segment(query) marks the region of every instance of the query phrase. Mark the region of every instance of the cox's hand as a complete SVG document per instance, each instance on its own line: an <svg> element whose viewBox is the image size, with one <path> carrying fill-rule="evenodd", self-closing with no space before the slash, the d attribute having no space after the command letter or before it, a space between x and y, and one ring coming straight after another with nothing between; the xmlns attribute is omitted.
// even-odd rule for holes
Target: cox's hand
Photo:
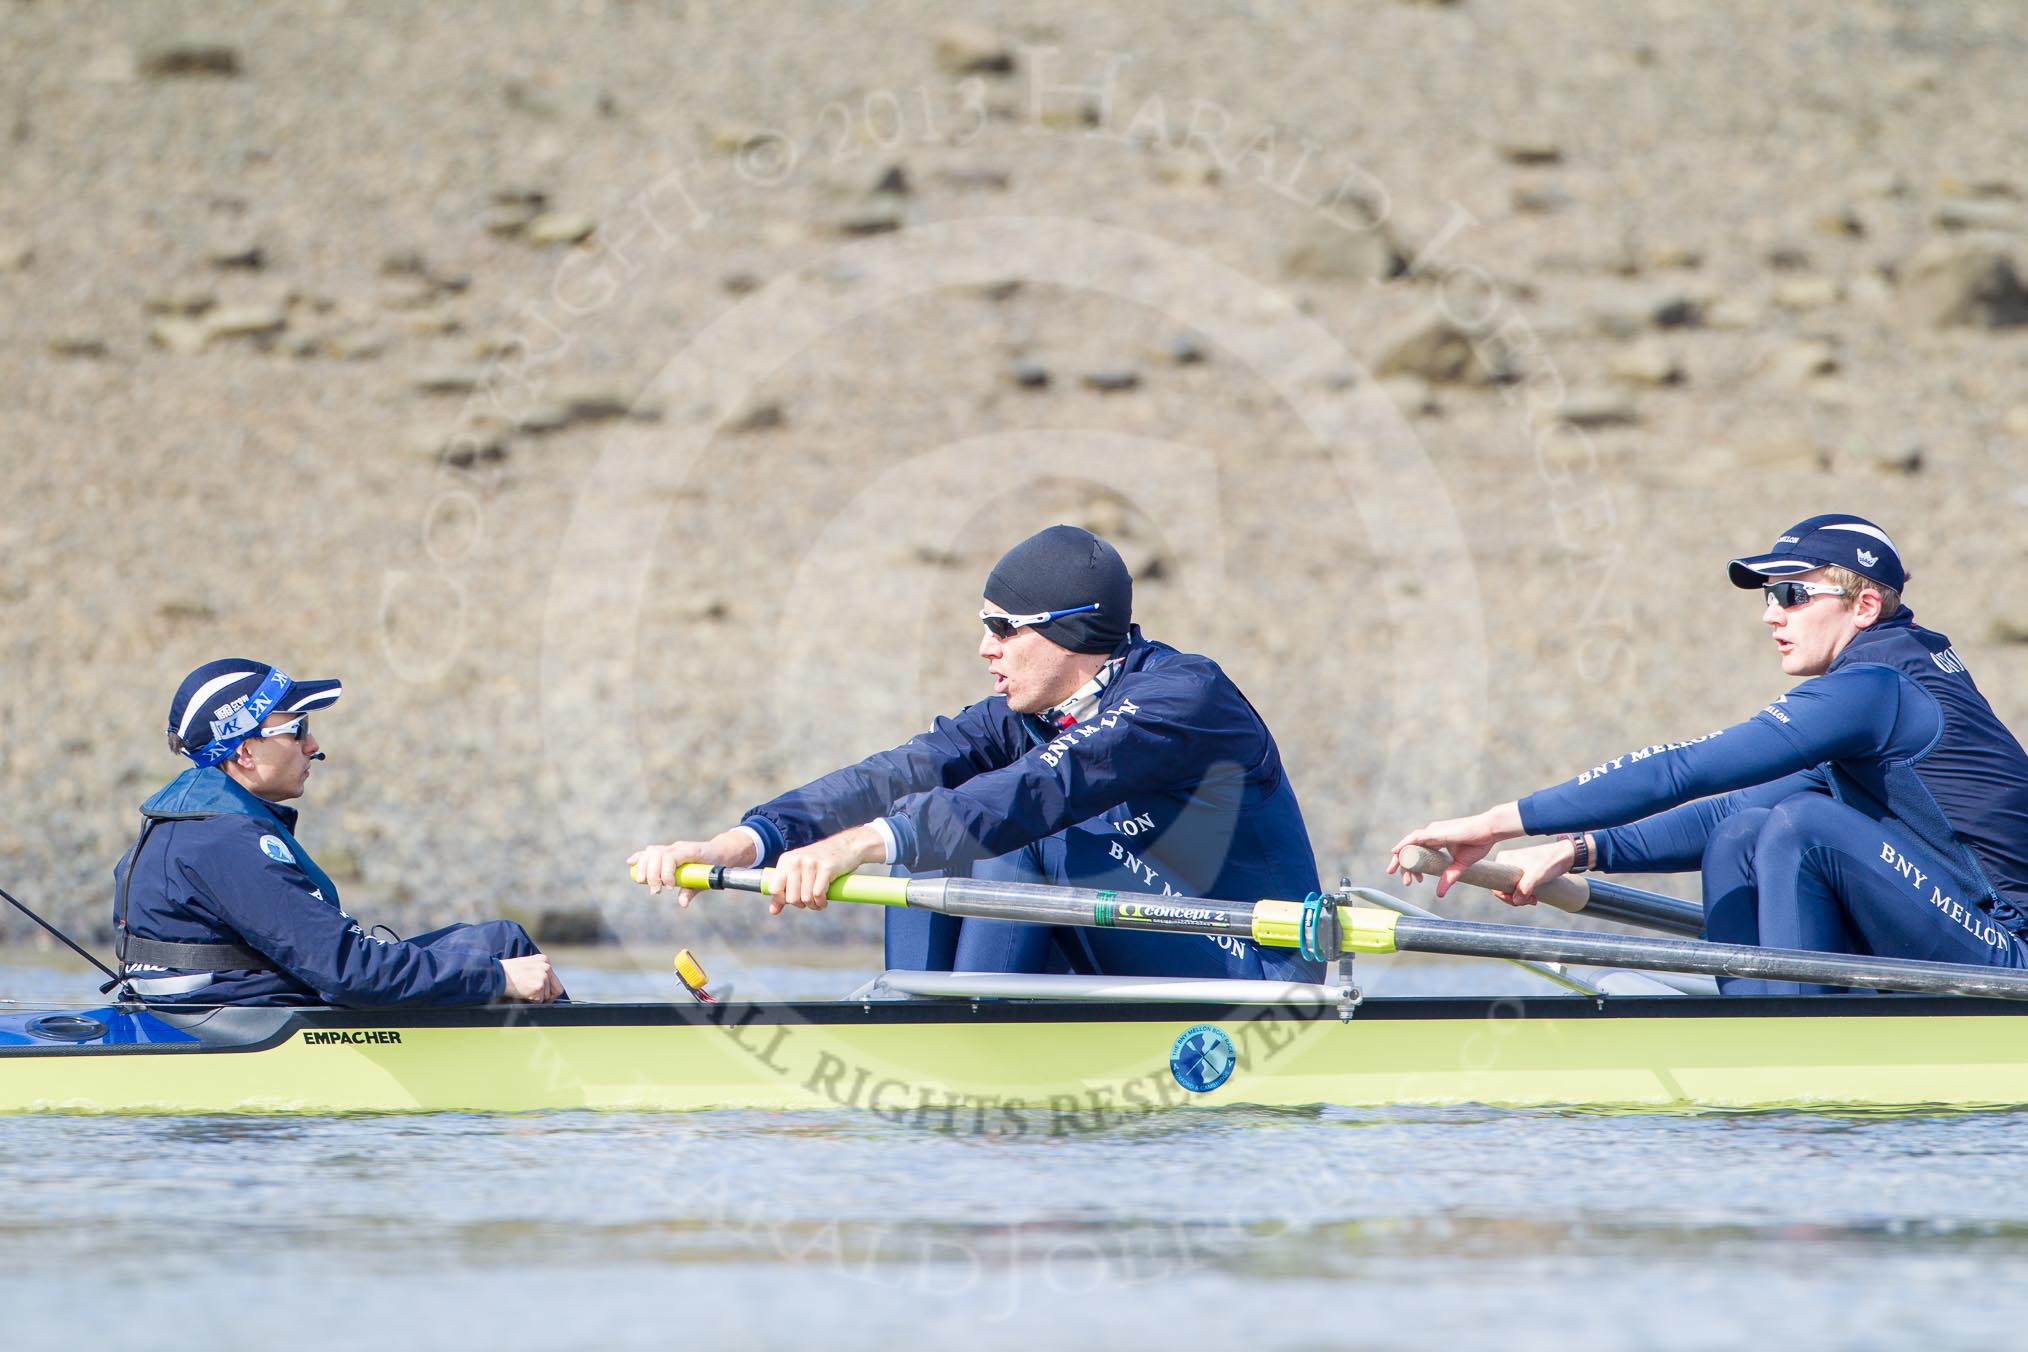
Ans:
<svg viewBox="0 0 2028 1352"><path fill-rule="evenodd" d="M1512 864L1521 870L1521 876L1514 891L1494 891L1495 896L1511 906L1537 905L1536 891L1545 883L1568 872L1573 856L1572 842L1565 840L1556 840L1545 844L1502 852L1498 857L1500 864Z"/></svg>
<svg viewBox="0 0 2028 1352"><path fill-rule="evenodd" d="M505 976L503 998L510 1001L532 1003L550 1003L563 994L563 987L546 954L536 954L499 960Z"/></svg>
<svg viewBox="0 0 2028 1352"><path fill-rule="evenodd" d="M864 864L881 862L886 856L886 840L870 827L862 825L783 854L775 867L776 889L770 899L770 915L778 915L787 905L822 911L828 904L827 892L834 880Z"/></svg>
<svg viewBox="0 0 2028 1352"><path fill-rule="evenodd" d="M708 842L678 841L666 845L645 847L629 856L627 861L637 880L645 884L653 896L666 888L675 888L679 907L687 907L698 894L696 889L676 888L677 871L682 864L698 863L731 867L747 867L756 862L753 840L749 832L734 830L721 833Z"/></svg>

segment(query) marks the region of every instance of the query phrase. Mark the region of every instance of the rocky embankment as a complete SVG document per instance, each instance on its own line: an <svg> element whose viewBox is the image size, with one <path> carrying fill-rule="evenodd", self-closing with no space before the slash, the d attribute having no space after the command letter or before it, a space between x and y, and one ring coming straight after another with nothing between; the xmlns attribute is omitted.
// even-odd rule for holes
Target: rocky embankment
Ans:
<svg viewBox="0 0 2028 1352"><path fill-rule="evenodd" d="M406 929L507 912L562 940L605 935L711 944L869 934L871 916L763 918L733 898L680 917L629 888L620 861L635 843L715 829L778 788L897 739L981 692L971 616L986 567L1009 542L1062 518L1116 537L1137 567L1147 630L1221 659L1278 730L1328 875L1376 879L1388 840L1423 819L1514 795L1625 749L1733 722L1782 687L1752 599L1726 586L1720 565L1815 510L1852 509L1888 525L1912 563L1917 614L1949 634L2005 718L2028 727L2028 179L2019 91L2028 24L2017 4L1487 3L968 6L960 23L895 6L62 4L0 4L0 434L6 448L1 884L78 930L103 933L109 874L145 794L177 770L159 731L170 691L192 665L232 653L344 679L303 830L358 915Z"/></svg>

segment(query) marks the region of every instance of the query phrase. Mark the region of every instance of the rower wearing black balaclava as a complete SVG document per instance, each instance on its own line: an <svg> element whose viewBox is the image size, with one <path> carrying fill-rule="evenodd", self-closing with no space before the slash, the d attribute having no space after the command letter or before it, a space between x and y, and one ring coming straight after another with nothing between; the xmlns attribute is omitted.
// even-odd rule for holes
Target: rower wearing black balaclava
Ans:
<svg viewBox="0 0 2028 1352"><path fill-rule="evenodd" d="M985 878L1105 888L1131 894L1237 900L1303 896L1319 886L1303 816L1269 728L1216 662L1147 640L1132 622L1132 578L1114 546L1087 531L1059 524L1014 545L991 570L983 591L981 655L994 681L993 693L913 739L764 803L714 840L651 847L634 855L635 868L653 887L670 885L681 862L782 865L784 877L828 879L832 871L881 861L916 873L940 870ZM898 909L887 914L887 965L908 969L1321 979L1317 964L1241 940L966 919ZM799 854L823 862L822 872L797 871Z"/></svg>

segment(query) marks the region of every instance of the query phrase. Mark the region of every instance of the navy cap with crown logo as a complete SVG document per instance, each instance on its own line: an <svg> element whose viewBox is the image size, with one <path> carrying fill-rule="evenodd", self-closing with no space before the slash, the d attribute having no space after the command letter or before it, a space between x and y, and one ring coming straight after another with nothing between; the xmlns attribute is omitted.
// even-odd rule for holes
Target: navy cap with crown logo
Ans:
<svg viewBox="0 0 2028 1352"><path fill-rule="evenodd" d="M1905 589L1907 575L1897 548L1884 530L1867 520L1847 514L1825 514L1809 518L1785 531L1766 554L1731 560L1728 567L1729 579L1740 589L1754 589L1769 581L1829 566L1841 567L1897 592Z"/></svg>

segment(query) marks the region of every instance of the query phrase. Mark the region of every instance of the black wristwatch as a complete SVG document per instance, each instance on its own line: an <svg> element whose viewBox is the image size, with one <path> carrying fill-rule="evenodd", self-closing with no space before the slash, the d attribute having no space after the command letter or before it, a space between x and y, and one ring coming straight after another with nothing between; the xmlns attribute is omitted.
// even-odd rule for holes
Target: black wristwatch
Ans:
<svg viewBox="0 0 2028 1352"><path fill-rule="evenodd" d="M1574 874L1588 871L1593 861L1589 834L1584 832L1565 834L1561 838L1571 841L1573 850L1572 859L1567 871Z"/></svg>

